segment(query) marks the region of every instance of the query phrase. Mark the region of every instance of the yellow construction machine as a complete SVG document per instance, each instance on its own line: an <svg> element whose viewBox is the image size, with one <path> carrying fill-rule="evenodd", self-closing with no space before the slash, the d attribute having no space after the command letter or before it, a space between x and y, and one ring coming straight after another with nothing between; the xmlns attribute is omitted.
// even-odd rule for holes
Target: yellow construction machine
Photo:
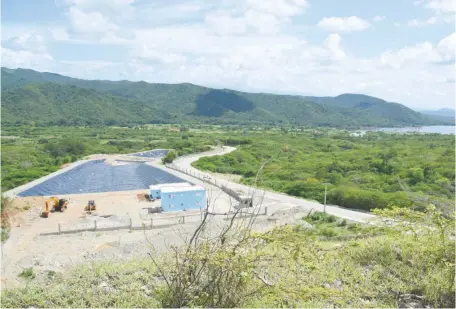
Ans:
<svg viewBox="0 0 456 309"><path fill-rule="evenodd" d="M58 211L62 212L67 208L68 204L68 200L64 199L60 199L57 197L51 197L45 201L45 206L44 211L40 215L44 218L48 218L50 212L53 212Z"/></svg>
<svg viewBox="0 0 456 309"><path fill-rule="evenodd" d="M92 211L96 210L96 205L94 200L89 200L87 206L85 206L85 211L89 212Z"/></svg>

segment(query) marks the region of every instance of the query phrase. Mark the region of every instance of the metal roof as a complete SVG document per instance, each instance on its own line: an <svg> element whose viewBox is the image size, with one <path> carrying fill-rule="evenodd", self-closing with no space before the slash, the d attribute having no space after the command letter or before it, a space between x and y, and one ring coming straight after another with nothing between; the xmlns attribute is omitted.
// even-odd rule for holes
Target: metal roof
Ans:
<svg viewBox="0 0 456 309"><path fill-rule="evenodd" d="M167 183L154 185L150 185L149 188L152 189L160 189L166 187L190 187L193 185L187 182L182 182L180 183Z"/></svg>
<svg viewBox="0 0 456 309"><path fill-rule="evenodd" d="M197 185L193 186L187 187L173 187L175 186L163 187L162 190L162 194L165 193L170 193L183 192L194 191L198 191L205 190L205 188L201 186Z"/></svg>

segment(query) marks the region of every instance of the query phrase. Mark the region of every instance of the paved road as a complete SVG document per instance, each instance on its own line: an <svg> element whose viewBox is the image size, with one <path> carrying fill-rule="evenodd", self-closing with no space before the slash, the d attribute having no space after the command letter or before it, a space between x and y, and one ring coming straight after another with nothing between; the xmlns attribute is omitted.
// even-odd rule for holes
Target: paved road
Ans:
<svg viewBox="0 0 456 309"><path fill-rule="evenodd" d="M193 174L198 173L201 175L212 178L212 180L216 180L217 184L224 185L231 189L236 191L240 190L247 195L253 195L255 200L262 202L267 201L267 202L274 201L287 207L294 206L300 206L309 211L313 209L317 211L323 211L324 206L318 202L310 201L301 198L295 197L280 193L270 191L235 183L222 179L221 179L200 171L191 166L191 164L199 159L199 158L226 154L236 150L236 148L227 146L211 151L178 158L173 162L176 166ZM366 222L374 218L375 216L368 213L345 209L335 206L326 206L326 211L330 214L334 215L338 217L357 222ZM270 206L264 204L261 206Z"/></svg>

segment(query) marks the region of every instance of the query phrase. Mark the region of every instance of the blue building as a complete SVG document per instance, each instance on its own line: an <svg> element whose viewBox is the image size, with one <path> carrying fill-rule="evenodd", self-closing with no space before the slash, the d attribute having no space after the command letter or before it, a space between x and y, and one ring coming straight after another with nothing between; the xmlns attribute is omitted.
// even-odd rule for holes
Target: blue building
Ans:
<svg viewBox="0 0 456 309"><path fill-rule="evenodd" d="M196 186L184 187L165 187L161 188L161 206L164 212L175 211L179 211L193 209L207 209L207 201L206 190L203 186Z"/></svg>
<svg viewBox="0 0 456 309"><path fill-rule="evenodd" d="M161 189L159 185L151 185L150 187L149 185L150 193L150 197L154 199L156 199L160 198L160 195Z"/></svg>
<svg viewBox="0 0 456 309"><path fill-rule="evenodd" d="M149 186L151 199L152 198L155 199L160 199L161 197L161 189L165 187L189 187L193 185L187 182L182 182L184 183L166 183L162 184L154 185Z"/></svg>

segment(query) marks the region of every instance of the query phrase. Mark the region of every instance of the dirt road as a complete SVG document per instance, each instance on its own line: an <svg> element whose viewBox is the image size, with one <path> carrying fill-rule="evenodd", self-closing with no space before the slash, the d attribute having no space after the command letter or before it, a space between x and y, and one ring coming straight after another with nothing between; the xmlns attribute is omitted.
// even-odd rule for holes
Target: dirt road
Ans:
<svg viewBox="0 0 456 309"><path fill-rule="evenodd" d="M255 188L240 184L231 182L221 178L216 178L217 183L224 185L233 190L240 190L249 195L261 196L268 200L292 205L301 206L310 211L312 209L319 211L323 211L324 205L313 201L309 201L304 199L266 190ZM214 176L203 172L191 166L191 164L200 158L227 154L237 149L236 148L227 146L207 152L178 158L173 163L183 170L185 170L190 173L202 175L208 177L214 178ZM345 209L335 206L326 206L326 212L327 212L338 217L357 222L365 222L374 218L375 216L368 213Z"/></svg>

